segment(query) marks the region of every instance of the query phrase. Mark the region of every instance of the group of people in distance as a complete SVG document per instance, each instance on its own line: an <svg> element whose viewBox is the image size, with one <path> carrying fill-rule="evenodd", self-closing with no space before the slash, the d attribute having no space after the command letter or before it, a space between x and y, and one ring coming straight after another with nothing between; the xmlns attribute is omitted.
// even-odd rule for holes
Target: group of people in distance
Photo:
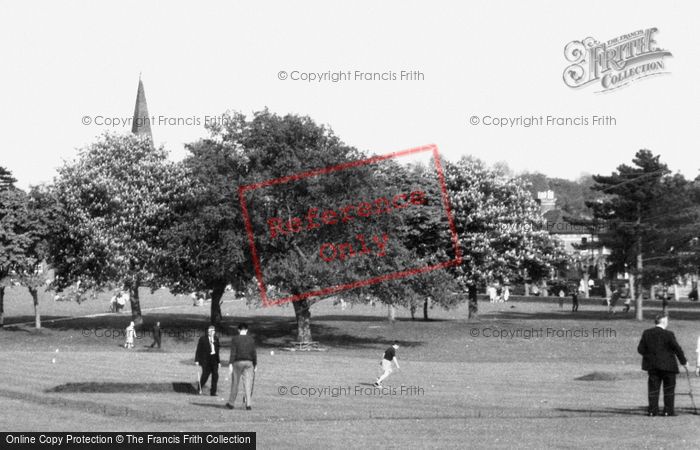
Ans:
<svg viewBox="0 0 700 450"><path fill-rule="evenodd" d="M126 303L130 301L130 292L123 290L119 290L111 297L110 302L110 309L109 307L110 312L119 313L126 307Z"/></svg>
<svg viewBox="0 0 700 450"><path fill-rule="evenodd" d="M510 291L508 286L499 286L489 285L487 288L487 294L491 303L502 302L508 302L510 295Z"/></svg>

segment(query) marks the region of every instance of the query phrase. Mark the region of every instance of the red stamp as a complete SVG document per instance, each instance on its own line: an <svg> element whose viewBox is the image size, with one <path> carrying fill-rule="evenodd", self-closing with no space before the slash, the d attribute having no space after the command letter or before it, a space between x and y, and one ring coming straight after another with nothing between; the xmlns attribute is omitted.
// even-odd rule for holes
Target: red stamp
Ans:
<svg viewBox="0 0 700 450"><path fill-rule="evenodd" d="M257 282L263 304L267 306L333 294L356 288L412 276L461 264L462 259L437 146L430 145L267 180L262 182L240 186L238 190ZM396 254L394 250L408 239L416 239L415 233L407 232L403 214L424 215L428 205L432 205L430 212L435 213L437 205L444 216L445 260L429 264L420 264L343 282L343 264L354 264L355 273L368 265L374 269L393 266L386 260ZM434 183L429 190L415 185L401 189L394 187L378 192L370 192L363 185L360 193L355 195L350 191L355 174L351 171L388 170L381 163L422 155L431 157L430 163L434 169ZM333 275L322 276L300 273L294 274L301 279L310 279L306 291L270 299L265 273L266 256L263 248L272 249L287 248L295 259L300 255L320 272ZM324 190L318 178L345 176L327 184L336 188L334 198L339 204L331 204L318 200L319 204L293 205L283 202L285 209L269 209L265 200L297 190L307 193L311 203L314 198L313 193ZM329 281L327 286L321 286L321 278ZM278 189L280 193L272 194L269 189ZM257 198L253 201L248 197L256 194Z"/></svg>

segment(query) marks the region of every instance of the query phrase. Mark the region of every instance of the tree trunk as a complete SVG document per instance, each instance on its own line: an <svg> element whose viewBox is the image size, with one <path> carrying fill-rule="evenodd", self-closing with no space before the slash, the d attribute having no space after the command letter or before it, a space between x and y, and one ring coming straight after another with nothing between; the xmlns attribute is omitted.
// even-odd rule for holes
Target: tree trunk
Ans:
<svg viewBox="0 0 700 450"><path fill-rule="evenodd" d="M428 321L429 319L429 315L428 311L430 304L430 298L426 298L424 301L423 310L423 317L424 321Z"/></svg>
<svg viewBox="0 0 700 450"><path fill-rule="evenodd" d="M212 325L218 325L222 322L221 304L221 300L223 295L225 291L226 285L222 283L219 283L214 285L211 296L211 309L210 320Z"/></svg>
<svg viewBox="0 0 700 450"><path fill-rule="evenodd" d="M675 301L679 301L680 299L680 286L681 280L679 276L674 285L674 299Z"/></svg>
<svg viewBox="0 0 700 450"><path fill-rule="evenodd" d="M29 288L29 291L32 297L35 317L35 328L37 329L41 329L41 320L38 305L38 290L34 288Z"/></svg>
<svg viewBox="0 0 700 450"><path fill-rule="evenodd" d="M388 306L388 319L390 322L394 322L395 320L395 309L394 305L390 304Z"/></svg>
<svg viewBox="0 0 700 450"><path fill-rule="evenodd" d="M528 283L524 283L524 294L526 297L530 295L530 284Z"/></svg>
<svg viewBox="0 0 700 450"><path fill-rule="evenodd" d="M636 320L643 320L642 291L638 281L638 277L634 274L629 274L629 293L630 297L635 299L635 316Z"/></svg>
<svg viewBox="0 0 700 450"><path fill-rule="evenodd" d="M612 294L611 284L610 279L606 279L608 278L604 279L604 284L605 294L606 298L610 298ZM632 293L630 290L630 294L631 298L633 298Z"/></svg>
<svg viewBox="0 0 700 450"><path fill-rule="evenodd" d="M635 282L636 278L634 274L629 274L629 292L630 298L632 298L636 300L636 297L637 287Z"/></svg>
<svg viewBox="0 0 700 450"><path fill-rule="evenodd" d="M130 288L130 303L132 314L132 319L136 328L137 328L143 325L143 320L141 312L139 296L139 283L135 282Z"/></svg>
<svg viewBox="0 0 700 450"><path fill-rule="evenodd" d="M4 294L5 286L0 286L0 328L4 328Z"/></svg>
<svg viewBox="0 0 700 450"><path fill-rule="evenodd" d="M468 319L476 318L478 315L477 290L476 285L468 285ZM526 284L526 293L527 289L528 284Z"/></svg>
<svg viewBox="0 0 700 450"><path fill-rule="evenodd" d="M642 304L643 300L643 290L642 286L643 270L642 239L641 234L637 237L637 245L636 266L637 272L636 280L637 294L635 309L636 307L636 318L639 322L643 320L643 308ZM638 214L637 219L637 233L641 233L640 227L641 225L641 203L637 202L637 210Z"/></svg>
<svg viewBox="0 0 700 450"><path fill-rule="evenodd" d="M297 342L311 342L312 338L310 324L311 315L310 312L310 302L306 299L292 302L294 309L297 322Z"/></svg>
<svg viewBox="0 0 700 450"><path fill-rule="evenodd" d="M589 283L590 276L587 270L583 272L584 288L584 298L590 298L590 294Z"/></svg>

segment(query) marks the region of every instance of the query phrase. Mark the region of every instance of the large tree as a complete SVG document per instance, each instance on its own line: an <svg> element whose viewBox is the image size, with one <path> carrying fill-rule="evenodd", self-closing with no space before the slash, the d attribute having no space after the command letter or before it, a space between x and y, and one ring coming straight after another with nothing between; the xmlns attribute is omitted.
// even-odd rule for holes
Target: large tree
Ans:
<svg viewBox="0 0 700 450"><path fill-rule="evenodd" d="M150 138L127 135L105 134L93 144L81 150L78 158L60 168L54 186L53 193L58 209L60 230L51 241L50 262L56 271L56 286L61 289L81 281L81 288L101 289L115 285L130 292L132 317L137 326L142 324L139 296L139 287L157 288L156 267L165 250L161 236L174 220L173 204L183 197L190 183L182 166L168 161L166 150L152 146Z"/></svg>
<svg viewBox="0 0 700 450"><path fill-rule="evenodd" d="M0 191L6 190L13 187L16 180L12 175L10 171L4 167L0 166Z"/></svg>
<svg viewBox="0 0 700 450"><path fill-rule="evenodd" d="M448 219L447 211L435 162L432 158L426 163L413 163L405 165L390 163L384 164L384 174L399 191L406 192L420 191L425 192L426 202L419 208L407 208L396 227L397 235L402 237L402 243L406 250L406 258L413 261L413 267L423 267L432 266L449 261L455 261L457 249L454 242ZM462 288L449 271L444 268L419 275L408 277L397 281L398 285L403 286L404 292L398 292L396 301L390 304L408 304L413 318L416 309L422 305L424 320L428 320L429 309L435 305L448 309L455 307L464 300ZM445 162L441 160L439 164L444 167ZM383 299L391 298L384 294ZM383 285L377 288L384 289Z"/></svg>
<svg viewBox="0 0 700 450"><path fill-rule="evenodd" d="M24 237L23 228L24 221L21 217L26 205L26 197L23 192L14 187L15 180L5 168L0 167L0 286L0 326L4 326L4 300L5 288L11 285L10 274L13 269L23 262L27 246L27 241Z"/></svg>
<svg viewBox="0 0 700 450"><path fill-rule="evenodd" d="M270 301L294 297L293 306L297 322L297 341L311 342L311 305L323 298L337 294L350 301L365 301L368 296L374 296L389 305L408 305L408 294L419 288L397 280L371 285L362 284L363 280L412 268L416 262L415 254L394 233L404 218L399 214L382 214L365 217L357 210L353 221L338 220L334 225L319 225L298 234L289 230L295 218L317 215L316 222L321 222L320 213L371 201L381 196L401 195L387 164L380 160L368 165L353 164L368 156L345 144L326 127L317 125L311 118L288 115L282 117L265 110L248 119L237 113L228 114L227 119L210 127L211 138L192 146L193 158L199 158L197 152L214 153L221 156L203 158L202 164L218 166L209 170L222 172L216 175L234 185L249 186L240 192L248 211L260 268ZM350 243L357 248L352 258L339 255L336 245ZM245 233L243 226L236 230L239 219L231 212L227 225L232 233ZM244 261L242 271L237 276L246 281L253 277L251 264ZM355 289L320 293L321 288L353 284ZM372 248L372 254L359 253L361 238ZM346 164L343 170L322 170ZM286 178L303 173L312 175L296 178Z"/></svg>
<svg viewBox="0 0 700 450"><path fill-rule="evenodd" d="M491 170L479 159L464 157L455 163L448 163L446 169L447 187L454 210L456 226L464 250L463 263L454 270L463 286L472 291L471 298L475 297L473 290L478 286L496 281L504 283L545 279L554 267L562 263L565 257L561 243L547 233L539 207L527 189L525 182L518 178L511 178L497 168ZM471 305L470 313L477 313L476 305Z"/></svg>
<svg viewBox="0 0 700 450"><path fill-rule="evenodd" d="M168 285L173 293L182 293L203 290L211 291L211 310L210 319L212 324L219 324L222 318L221 303L226 287L230 285L237 291L243 291L253 278L244 224L238 200L238 187L242 182L242 176L245 172L245 159L239 149L214 139L203 139L187 146L191 153L183 162L192 183L187 195L174 205L176 216L175 220L162 236L167 251L163 253L159 266L159 276L163 283ZM235 120L245 120L240 116L235 116Z"/></svg>
<svg viewBox="0 0 700 450"><path fill-rule="evenodd" d="M4 325L4 293L5 287L15 282L27 287L32 298L34 307L36 328L41 328L41 324L38 300L39 288L46 285L48 278L48 272L45 262L47 245L46 240L51 234L51 227L52 219L50 215L52 204L43 203L40 188L33 188L29 195L10 184L4 188L0 188L0 326Z"/></svg>
<svg viewBox="0 0 700 450"><path fill-rule="evenodd" d="M617 273L628 273L630 277L630 295L636 297L635 307L637 320L643 320L643 303L642 286L648 286L651 279L644 278L644 253L653 253L655 247L662 246L659 235L666 232L658 226L660 218L664 217L665 202L670 201L675 204L669 196L673 184L666 181L669 171L667 166L660 161L660 157L647 150L639 150L633 160L633 165L622 164L609 175L597 175L593 177L596 184L591 188L607 195L604 200L588 202L588 206L593 210L596 221L605 226L597 245L611 249L607 270L610 276Z"/></svg>

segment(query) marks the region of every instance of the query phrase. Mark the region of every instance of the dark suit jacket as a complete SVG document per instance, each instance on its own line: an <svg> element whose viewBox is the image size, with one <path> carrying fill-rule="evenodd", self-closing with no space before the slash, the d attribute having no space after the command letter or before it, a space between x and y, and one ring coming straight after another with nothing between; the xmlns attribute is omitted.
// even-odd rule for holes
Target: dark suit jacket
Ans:
<svg viewBox="0 0 700 450"><path fill-rule="evenodd" d="M638 347L638 352L643 356L642 369L646 371L653 370L661 370L675 373L679 372L676 356L682 365L686 364L687 360L673 333L660 327L655 327L644 331Z"/></svg>
<svg viewBox="0 0 700 450"><path fill-rule="evenodd" d="M214 335L214 342L215 354L211 356L211 352L208 335L204 335L199 338L195 358L195 362L199 362L200 366L211 365L218 365L220 362L219 354L220 346L218 336Z"/></svg>

